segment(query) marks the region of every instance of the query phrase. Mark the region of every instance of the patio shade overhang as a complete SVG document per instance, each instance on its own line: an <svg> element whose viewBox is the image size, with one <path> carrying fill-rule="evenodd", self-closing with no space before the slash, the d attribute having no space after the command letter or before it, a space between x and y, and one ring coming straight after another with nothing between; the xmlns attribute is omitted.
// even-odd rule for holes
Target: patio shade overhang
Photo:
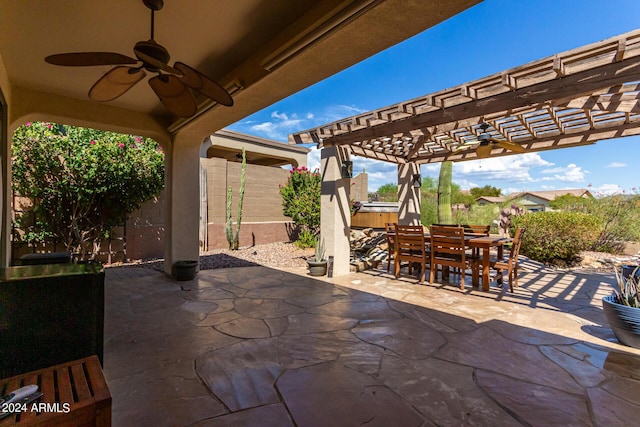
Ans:
<svg viewBox="0 0 640 427"><path fill-rule="evenodd" d="M180 61L188 64L220 84L232 94L234 107L223 107L195 92L198 110L192 117L182 118L172 115L162 104L146 82L141 81L117 99L104 103L89 101L87 93L92 86L111 66L61 67L45 63L44 58L49 55L70 52L114 52L132 57L134 44L149 37L149 11L140 0L113 0L109 2L89 2L82 0L55 2L24 0L16 2L0 2L0 15L6 18L0 28L0 85L9 110L8 118L13 127L30 120L55 120L71 124L168 139L180 134L195 141L194 147L205 137L271 104L432 26L472 6L482 0L431 0L427 2L415 2L409 7L401 0L244 0L240 2L203 2L199 0L166 0L162 9L155 14L155 37L171 54L170 64ZM316 59L323 58L323 67L317 67Z"/></svg>
<svg viewBox="0 0 640 427"><path fill-rule="evenodd" d="M458 86L289 135L290 144L317 143L318 147L343 146L355 155L399 164L412 163L420 164L477 159L476 149L485 123L492 138L517 144L532 152L590 144L600 140L640 134L640 29L602 41L561 53ZM496 145L492 145L491 157L515 154Z"/></svg>

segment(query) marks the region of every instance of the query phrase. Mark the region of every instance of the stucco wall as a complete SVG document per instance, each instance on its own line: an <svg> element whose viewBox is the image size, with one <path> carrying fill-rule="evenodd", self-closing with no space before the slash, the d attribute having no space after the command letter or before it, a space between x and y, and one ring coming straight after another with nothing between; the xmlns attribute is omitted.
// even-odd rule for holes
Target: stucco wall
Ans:
<svg viewBox="0 0 640 427"><path fill-rule="evenodd" d="M282 201L279 191L279 186L286 183L290 171L280 168L247 164L245 179L245 186L240 233L240 246L290 240L290 219L282 214ZM241 170L241 163L228 161L218 158L201 159L201 164L206 169L208 206L207 211L207 250L229 247L223 230L226 219L226 207L227 189L230 185L233 191L232 205L232 218L235 223L237 216Z"/></svg>

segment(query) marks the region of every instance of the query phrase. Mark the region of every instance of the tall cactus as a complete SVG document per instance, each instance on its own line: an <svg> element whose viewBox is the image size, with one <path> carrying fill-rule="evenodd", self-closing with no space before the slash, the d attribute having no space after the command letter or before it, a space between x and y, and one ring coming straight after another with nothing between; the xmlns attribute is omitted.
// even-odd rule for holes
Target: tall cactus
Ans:
<svg viewBox="0 0 640 427"><path fill-rule="evenodd" d="M452 166L454 164L450 161L442 161L440 171L438 185L438 223L451 224L452 222L451 195L452 171Z"/></svg>
<svg viewBox="0 0 640 427"><path fill-rule="evenodd" d="M246 153L243 146L242 153L242 166L240 182L238 208L236 226L234 234L232 218L232 211L231 207L232 201L232 187L229 186L227 191L226 214L226 219L225 232L229 247L230 250L237 250L239 247L239 240L243 203L245 188L246 164Z"/></svg>

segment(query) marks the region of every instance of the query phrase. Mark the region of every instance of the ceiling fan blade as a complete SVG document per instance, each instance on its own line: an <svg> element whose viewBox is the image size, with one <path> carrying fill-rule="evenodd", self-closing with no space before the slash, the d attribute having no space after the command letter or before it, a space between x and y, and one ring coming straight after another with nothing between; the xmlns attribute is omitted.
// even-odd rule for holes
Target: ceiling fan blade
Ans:
<svg viewBox="0 0 640 427"><path fill-rule="evenodd" d="M193 68L181 62L176 62L174 65L182 74L181 80L188 86L216 102L226 106L232 106L234 102L230 94L219 84Z"/></svg>
<svg viewBox="0 0 640 427"><path fill-rule="evenodd" d="M478 146L476 150L476 154L478 158L486 158L490 156L492 150L492 146L489 144L485 144L487 145L482 145Z"/></svg>
<svg viewBox="0 0 640 427"><path fill-rule="evenodd" d="M109 52L78 52L76 53L68 53L56 54L45 57L46 62L54 65L67 66L87 66L110 65L117 65L134 64L139 61L137 60L121 54Z"/></svg>
<svg viewBox="0 0 640 427"><path fill-rule="evenodd" d="M190 89L181 82L183 81L172 75L162 75L149 79L149 84L165 107L173 114L180 117L189 117L196 113L197 109L197 105L194 97Z"/></svg>
<svg viewBox="0 0 640 427"><path fill-rule="evenodd" d="M477 141L472 141L474 142L468 142L457 146L450 151L453 153L455 153L460 151L465 150L479 144L481 142Z"/></svg>
<svg viewBox="0 0 640 427"><path fill-rule="evenodd" d="M170 66L162 61L158 60L136 48L134 48L134 52L137 57L143 62L167 73L180 76L181 72L175 68Z"/></svg>
<svg viewBox="0 0 640 427"><path fill-rule="evenodd" d="M505 149L518 153L525 153L526 149L522 146L508 141L495 140L495 143L499 146Z"/></svg>
<svg viewBox="0 0 640 427"><path fill-rule="evenodd" d="M89 98L95 101L106 102L117 98L122 95L142 79L145 77L146 73L141 68L133 68L122 66L118 66L105 73L92 87L89 92Z"/></svg>

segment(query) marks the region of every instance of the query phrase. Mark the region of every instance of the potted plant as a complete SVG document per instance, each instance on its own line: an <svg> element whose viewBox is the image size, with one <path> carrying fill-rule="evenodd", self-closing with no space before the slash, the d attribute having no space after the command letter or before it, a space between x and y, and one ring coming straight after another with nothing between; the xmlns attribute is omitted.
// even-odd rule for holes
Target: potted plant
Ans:
<svg viewBox="0 0 640 427"><path fill-rule="evenodd" d="M174 263L173 267L173 271L175 279L179 281L186 281L191 280L195 277L198 264L198 260L179 260Z"/></svg>
<svg viewBox="0 0 640 427"><path fill-rule="evenodd" d="M313 276L322 276L326 275L327 271L327 261L325 258L325 250L323 242L318 239L315 245L315 256L306 260L309 267L310 275Z"/></svg>
<svg viewBox="0 0 640 427"><path fill-rule="evenodd" d="M624 274L615 270L617 286L614 289L614 294L603 298L603 309L608 322L612 329L617 339L623 344L636 348L640 348L640 277L638 274L640 271L640 267L636 267L630 274Z"/></svg>

